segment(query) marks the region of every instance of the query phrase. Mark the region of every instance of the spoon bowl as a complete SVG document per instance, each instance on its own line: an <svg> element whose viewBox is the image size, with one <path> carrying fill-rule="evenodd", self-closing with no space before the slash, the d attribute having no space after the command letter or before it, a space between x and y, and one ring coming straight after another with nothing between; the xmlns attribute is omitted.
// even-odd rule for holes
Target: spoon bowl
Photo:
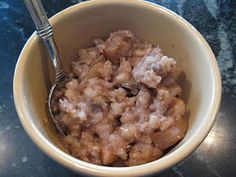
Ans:
<svg viewBox="0 0 236 177"><path fill-rule="evenodd" d="M48 107L51 118L52 118L55 125L58 131L64 136L66 136L67 128L64 124L63 124L56 118L55 113L57 111L53 111L53 108L56 104L56 100L54 100L54 95L57 90L59 90L63 87L64 87L67 82L71 79L67 73L65 71L62 76L58 78L54 84L51 88L50 93L49 91L48 102Z"/></svg>

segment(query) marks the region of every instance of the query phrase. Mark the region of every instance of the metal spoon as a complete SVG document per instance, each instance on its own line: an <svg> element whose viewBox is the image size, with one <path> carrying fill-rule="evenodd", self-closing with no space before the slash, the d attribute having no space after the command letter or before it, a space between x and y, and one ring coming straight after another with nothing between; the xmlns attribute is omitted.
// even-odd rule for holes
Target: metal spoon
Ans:
<svg viewBox="0 0 236 177"><path fill-rule="evenodd" d="M60 55L53 37L53 31L52 27L49 23L48 19L42 4L40 0L24 0L26 6L34 23L35 24L38 36L42 39L48 51L49 55L54 67L55 73L55 81L49 93L48 102L48 108L52 119L57 129L61 134L65 136L66 129L56 118L53 113L51 105L53 93L54 93L56 89L64 85L66 81L70 80L69 79L69 75L64 69L62 64Z"/></svg>

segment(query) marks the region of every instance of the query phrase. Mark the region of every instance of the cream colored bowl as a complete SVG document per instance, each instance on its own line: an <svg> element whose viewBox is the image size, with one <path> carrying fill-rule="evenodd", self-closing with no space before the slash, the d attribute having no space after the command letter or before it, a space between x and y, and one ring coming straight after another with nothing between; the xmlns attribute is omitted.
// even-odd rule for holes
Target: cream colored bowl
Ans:
<svg viewBox="0 0 236 177"><path fill-rule="evenodd" d="M48 67L49 60L45 49L35 33L30 38L24 47L20 55L16 66L14 78L14 96L16 108L20 119L25 129L34 142L49 156L61 164L75 171L87 174L101 176L130 176L145 175L161 171L168 168L181 161L197 148L206 136L213 125L219 106L221 98L221 80L218 66L213 53L206 41L197 30L186 21L174 13L164 8L154 4L135 0L130 1L124 0L98 0L81 3L68 8L57 14L50 19L54 29L56 41L61 52L64 64L68 66L73 55L74 46L81 48L87 47L91 45L94 38L106 38L110 32L122 29L128 29L133 31L138 38L155 44L159 44L165 54L176 59L180 68L184 71L185 75L182 79L182 85L184 89L184 96L189 112L190 124L185 138L172 150L161 159L142 165L131 167L120 167L120 168L100 166L81 161L71 156L60 149L60 145L55 138L55 132L50 123L47 108L45 102L47 98L52 76L48 70L52 70L51 65Z"/></svg>

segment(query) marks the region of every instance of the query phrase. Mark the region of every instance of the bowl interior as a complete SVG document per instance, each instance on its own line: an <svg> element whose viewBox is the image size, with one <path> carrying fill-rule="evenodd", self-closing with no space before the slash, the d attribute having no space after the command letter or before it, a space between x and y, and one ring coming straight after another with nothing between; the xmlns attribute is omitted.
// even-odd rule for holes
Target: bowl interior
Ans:
<svg viewBox="0 0 236 177"><path fill-rule="evenodd" d="M179 66L184 73L180 80L183 89L184 99L187 104L187 109L189 113L189 127L185 137L171 152L175 151L182 145L190 140L195 134L203 129L208 121L211 125L214 122L207 117L209 117L214 97L215 78L213 69L212 62L209 58L209 49L205 47L200 39L192 34L194 29L177 16L159 7L158 8L151 5L144 5L136 3L115 3L108 3L80 4L60 13L51 19L54 31L56 43L62 55L63 63L68 69L71 61L74 57L76 48L83 48L91 46L94 38L106 38L110 32L122 29L129 29L139 38L144 41L148 41L156 45L158 44L165 54L176 59ZM58 146L60 146L55 138L55 132L50 124L47 107L45 103L53 78L53 71L46 51L41 42L34 34L24 49L20 58L16 72L15 82L21 82L17 88L19 92L24 98L24 102L15 104L22 104L27 110L29 117L21 119L29 119L33 126L49 141ZM196 141L203 141L197 139Z"/></svg>

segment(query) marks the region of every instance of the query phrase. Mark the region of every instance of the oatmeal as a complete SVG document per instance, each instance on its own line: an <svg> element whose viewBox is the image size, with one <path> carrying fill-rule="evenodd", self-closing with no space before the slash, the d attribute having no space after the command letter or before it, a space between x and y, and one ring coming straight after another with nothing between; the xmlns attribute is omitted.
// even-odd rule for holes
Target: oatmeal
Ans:
<svg viewBox="0 0 236 177"><path fill-rule="evenodd" d="M75 157L84 161L100 165L115 166L132 166L146 163L158 159L184 137L187 128L188 122L185 116L185 104L181 98L182 90L177 81L179 71L176 66L176 61L172 58L163 55L160 48L149 43L140 41L129 31L118 31L110 34L108 40L94 39L95 47L78 50L78 56L72 64L72 80L67 83L65 87L57 91L54 95L53 111L58 120L67 128L66 137L61 137L62 142L66 149Z"/></svg>

